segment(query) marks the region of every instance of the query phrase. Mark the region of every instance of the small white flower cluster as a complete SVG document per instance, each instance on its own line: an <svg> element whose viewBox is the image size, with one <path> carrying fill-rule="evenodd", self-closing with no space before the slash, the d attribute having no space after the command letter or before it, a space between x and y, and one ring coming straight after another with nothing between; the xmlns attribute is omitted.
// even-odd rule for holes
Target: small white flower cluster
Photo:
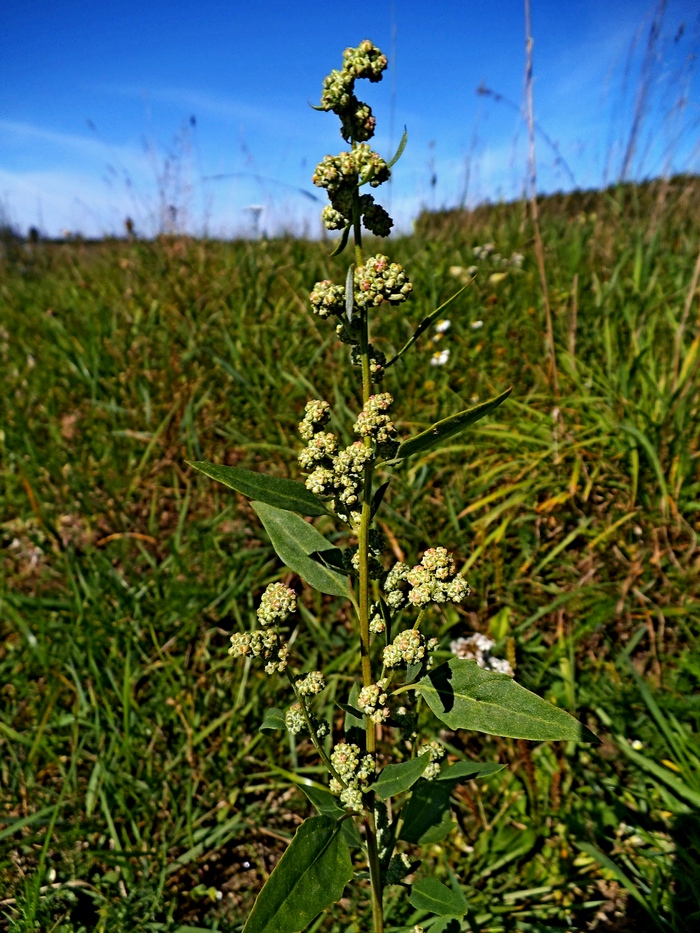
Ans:
<svg viewBox="0 0 700 933"><path fill-rule="evenodd" d="M285 726L292 735L296 735L308 732L308 728L301 704L297 702L292 705L287 711L285 715ZM330 730L328 723L317 719L309 710L308 715L315 733L319 739L323 738L329 734Z"/></svg>
<svg viewBox="0 0 700 933"><path fill-rule="evenodd" d="M305 696L318 695L325 687L325 681L321 671L312 671L306 675L303 679L297 680L295 684L297 690L300 695Z"/></svg>
<svg viewBox="0 0 700 933"><path fill-rule="evenodd" d="M385 160L366 143L361 143L351 150L342 152L335 156L328 155L318 164L312 177L313 184L327 190L332 201L333 206L337 208L334 196L341 192L345 193L360 184L368 183L373 187L377 187L390 178L390 172Z"/></svg>
<svg viewBox="0 0 700 933"><path fill-rule="evenodd" d="M405 578L412 589L408 592L408 601L413 605L422 607L431 602L442 603L448 601L459 603L469 596L470 589L464 578L457 574L454 560L444 547L426 549L420 564L407 573Z"/></svg>
<svg viewBox="0 0 700 933"><path fill-rule="evenodd" d="M328 402L321 400L311 400L306 404L304 417L302 421L299 425L299 433L304 440L311 440L315 434L329 421L330 415L330 406Z"/></svg>
<svg viewBox="0 0 700 933"><path fill-rule="evenodd" d="M317 314L324 319L333 316L341 315L345 309L346 303L345 288L340 285L336 285L330 280L323 280L316 283L309 297L312 309Z"/></svg>
<svg viewBox="0 0 700 933"><path fill-rule="evenodd" d="M376 256L368 258L364 265L357 267L354 272L355 300L359 307L364 308L378 306L385 302L392 304L398 304L406 300L412 290L412 286L400 264L390 262L387 256L378 253Z"/></svg>
<svg viewBox="0 0 700 933"><path fill-rule="evenodd" d="M365 467L373 458L372 450L359 441L338 452L338 441L334 434L322 430L331 415L327 401L314 400L306 404L304 420L299 424L299 431L308 444L300 453L298 459L302 468L309 473L305 483L307 488L316 495L333 500L332 505L341 517L350 518L356 514L353 507L358 505Z"/></svg>
<svg viewBox="0 0 700 933"><path fill-rule="evenodd" d="M257 610L257 616L261 626L265 627L283 622L296 610L297 606L295 591L281 583L269 584L262 596L260 604Z"/></svg>
<svg viewBox="0 0 700 933"><path fill-rule="evenodd" d="M262 628L253 632L235 633L231 636L231 646L228 653L234 657L248 657L261 658L266 662L265 669L268 674L284 672L288 664L288 646L282 641L278 628L297 607L295 591L281 583L269 584L264 592L256 614Z"/></svg>
<svg viewBox="0 0 700 933"><path fill-rule="evenodd" d="M282 673L287 668L289 650L287 645L281 641L279 633L273 629L264 629L249 633L234 633L231 637L231 646L228 653L234 657L241 657L250 656L256 658L261 658L266 661L265 670L267 674Z"/></svg>
<svg viewBox="0 0 700 933"><path fill-rule="evenodd" d="M473 248L473 255L477 260L482 261L489 259L494 265L504 265L511 266L515 268L521 268L524 258L522 254L518 252L513 252L508 260L499 253L494 251L496 248L494 244L489 242L481 246L478 245Z"/></svg>
<svg viewBox="0 0 700 933"><path fill-rule="evenodd" d="M381 456L390 457L394 455L398 446L398 436L394 425L387 413L393 404L393 397L388 393L381 393L370 396L353 427L354 432L362 437L369 437L375 442L377 453Z"/></svg>
<svg viewBox="0 0 700 933"><path fill-rule="evenodd" d="M417 751L418 756L429 755L430 761L422 775L423 779L432 780L440 773L440 761L445 757L445 749L438 741L433 741L423 745Z"/></svg>
<svg viewBox="0 0 700 933"><path fill-rule="evenodd" d="M387 681L383 679L374 684L363 687L360 692L358 698L358 708L375 723L380 723L388 719L390 712L389 708L385 706L387 699L387 695L386 691Z"/></svg>
<svg viewBox="0 0 700 933"><path fill-rule="evenodd" d="M426 651L434 650L439 642L434 638L427 640L417 629L408 629L398 634L390 644L383 650L383 665L388 668L407 667L423 660L426 656Z"/></svg>
<svg viewBox="0 0 700 933"><path fill-rule="evenodd" d="M482 634L476 633L468 638L462 637L450 642L450 649L458 658L475 660L478 666L487 670L514 676L514 672L509 662L505 659L495 658L490 654L495 642Z"/></svg>
<svg viewBox="0 0 700 933"><path fill-rule="evenodd" d="M371 633L376 635L385 633L386 628L386 624L380 609L379 604L373 604L370 610L369 623L369 630Z"/></svg>
<svg viewBox="0 0 700 933"><path fill-rule="evenodd" d="M362 756L360 749L357 745L343 742L335 746L331 755L331 762L341 780L346 784L345 788L336 778L331 778L329 785L331 793L340 796L340 800L348 808L359 812L363 809L362 800L362 793L367 791L367 783L375 770L373 757L369 755Z"/></svg>

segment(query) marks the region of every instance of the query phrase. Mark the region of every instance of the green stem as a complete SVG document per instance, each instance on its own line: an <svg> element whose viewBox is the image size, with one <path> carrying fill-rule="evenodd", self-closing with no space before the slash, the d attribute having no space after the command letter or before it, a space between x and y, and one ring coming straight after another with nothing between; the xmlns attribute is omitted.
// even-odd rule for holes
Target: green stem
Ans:
<svg viewBox="0 0 700 933"><path fill-rule="evenodd" d="M373 813L366 812L365 819L365 826L367 843L368 861L372 893L372 904L374 933L383 933L384 929L383 914L383 893L381 881L381 871L379 863L376 830L376 825Z"/></svg>
<svg viewBox="0 0 700 933"><path fill-rule="evenodd" d="M359 615L363 685L367 686L373 683L370 652L369 613L369 533L371 522L371 505L373 466L371 462L365 468L361 517L359 535ZM384 933L383 912L383 897L374 814L373 809L366 810L365 819L367 850L371 884L374 933ZM369 354L369 331L367 310L362 308L360 319L360 343L362 370L363 405L366 405L372 393L372 384ZM361 220L359 191L356 187L353 197L353 216L356 266L362 266L364 262L361 234ZM366 729L366 751L373 756L376 752L376 725L369 717L365 717ZM371 438L365 437L365 446L371 447Z"/></svg>
<svg viewBox="0 0 700 933"><path fill-rule="evenodd" d="M313 744L331 774L343 787L347 787L346 783L338 774L325 750L321 744L310 717L305 698L298 691L293 678L288 668L286 668L286 674L303 714L306 725Z"/></svg>

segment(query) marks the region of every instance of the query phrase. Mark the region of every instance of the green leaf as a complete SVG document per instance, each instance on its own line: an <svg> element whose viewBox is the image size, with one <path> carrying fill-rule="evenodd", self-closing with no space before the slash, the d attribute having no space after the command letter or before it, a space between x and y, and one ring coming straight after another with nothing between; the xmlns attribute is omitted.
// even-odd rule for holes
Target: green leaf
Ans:
<svg viewBox="0 0 700 933"><path fill-rule="evenodd" d="M259 894L252 911L245 925L243 933L299 933L326 907L338 901L353 873L349 849L337 821L327 816L309 818L303 823Z"/></svg>
<svg viewBox="0 0 700 933"><path fill-rule="evenodd" d="M412 885L409 902L415 909L428 911L439 916L453 916L462 917L468 912L468 903L463 894L448 887L436 879L432 878L424 878Z"/></svg>
<svg viewBox="0 0 700 933"><path fill-rule="evenodd" d="M253 501L251 504L261 520L276 552L285 565L297 574L310 585L323 593L349 598L350 592L346 577L312 559L309 554L335 549L314 527L295 514L259 501Z"/></svg>
<svg viewBox="0 0 700 933"><path fill-rule="evenodd" d="M356 681L352 686L349 695L349 703L340 707L345 711L344 724L344 730L346 741L350 743L359 744L363 743L365 732L365 720L363 715L357 708L357 704L361 688Z"/></svg>
<svg viewBox="0 0 700 933"><path fill-rule="evenodd" d="M346 246L348 241L351 226L349 223L344 229L341 237L338 243L329 256L333 257L337 256L342 253Z"/></svg>
<svg viewBox="0 0 700 933"><path fill-rule="evenodd" d="M456 414L436 423L432 427L416 436L405 441L401 444L396 455L396 459L404 459L417 453L423 452L441 444L448 438L462 431L493 411L505 401L512 391L512 387L497 397L468 410Z"/></svg>
<svg viewBox="0 0 700 933"><path fill-rule="evenodd" d="M379 797L384 800L397 795L407 790L420 778L430 761L430 757L426 754L405 762L386 766L381 772L377 780L371 787Z"/></svg>
<svg viewBox="0 0 700 933"><path fill-rule="evenodd" d="M408 842L420 844L438 842L446 837L456 824L452 821L450 813L450 797L453 783L438 781L426 781L421 779L414 788L404 814L404 821L400 835L401 839Z"/></svg>
<svg viewBox="0 0 700 933"><path fill-rule="evenodd" d="M371 518L373 518L381 505L385 494L390 484L390 479L379 486L373 495L371 505Z"/></svg>
<svg viewBox="0 0 700 933"><path fill-rule="evenodd" d="M576 847L596 860L605 868L612 872L618 880L651 916L654 916L654 912L637 886L613 860L592 844L575 842Z"/></svg>
<svg viewBox="0 0 700 933"><path fill-rule="evenodd" d="M566 712L521 686L507 675L484 670L474 661L454 658L432 671L418 682L416 689L424 698L437 717L452 729L467 729L501 736L539 741L556 740L571 740L597 743L597 737Z"/></svg>
<svg viewBox="0 0 700 933"><path fill-rule="evenodd" d="M461 782L472 779L490 776L503 770L505 766L494 762L487 762L483 763L471 761L460 761L442 771L436 779L439 781L446 781L450 782L454 785Z"/></svg>
<svg viewBox="0 0 700 933"><path fill-rule="evenodd" d="M354 264L351 263L347 271L345 287L346 312L346 316L349 324L352 320L354 305Z"/></svg>
<svg viewBox="0 0 700 933"><path fill-rule="evenodd" d="M298 786L321 815L329 817L337 821L346 816L346 811L338 804L338 798L331 794L328 790L299 782ZM349 845L359 847L362 843L358 830L352 819L345 819L342 824L343 833Z"/></svg>
<svg viewBox="0 0 700 933"><path fill-rule="evenodd" d="M248 497L281 509L311 516L331 514L322 501L300 482L272 476L236 467L224 466L202 461L188 463L200 472Z"/></svg>
<svg viewBox="0 0 700 933"><path fill-rule="evenodd" d="M259 731L264 734L269 735L279 730L286 729L285 716L284 712L277 708L270 708L266 710L262 723L259 728Z"/></svg>
<svg viewBox="0 0 700 933"><path fill-rule="evenodd" d="M385 370L396 363L410 348L447 306L451 304L475 279L472 278L441 305L429 314L418 326L407 342L395 356L384 365Z"/></svg>
<svg viewBox="0 0 700 933"><path fill-rule="evenodd" d="M390 169L396 164L402 155L406 147L408 139L407 130L404 126L404 131L397 150L395 154L391 160L387 163L387 167Z"/></svg>

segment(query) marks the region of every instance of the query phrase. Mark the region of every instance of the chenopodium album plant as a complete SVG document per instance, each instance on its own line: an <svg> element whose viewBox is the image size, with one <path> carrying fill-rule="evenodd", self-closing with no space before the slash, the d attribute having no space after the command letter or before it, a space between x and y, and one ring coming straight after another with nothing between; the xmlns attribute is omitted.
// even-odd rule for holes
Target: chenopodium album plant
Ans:
<svg viewBox="0 0 700 933"><path fill-rule="evenodd" d="M381 80L387 59L368 39L343 53L343 66L326 77L319 109L336 113L349 149L320 161L312 181L327 191L330 203L321 214L327 229L343 231L334 255L340 254L353 232L355 256L344 285L318 281L310 294L311 311L323 319L333 319L339 339L350 347L350 361L361 373L362 406L352 428L358 440L343 449L329 427L331 411L327 400L309 400L299 430L305 445L298 458L306 479L304 483L199 461L194 467L250 498L281 561L312 588L352 603L358 636L361 677L339 708L344 714L344 736L334 736L333 725L314 713L315 701L326 687L323 671L294 672L305 665L287 643L288 622L298 608L296 590L277 582L266 588L257 611L257 628L232 635L230 655L262 664L267 674L286 677L291 703L286 711L269 709L261 728L308 736L329 775L328 790L299 781L320 814L304 821L259 895L245 926L245 933L296 933L341 896L354 871L370 892L374 932L384 931L383 895L389 885L403 885L413 908L435 917L461 918L470 912L464 894L429 876L415 857L419 844L439 842L451 831L450 794L459 782L498 773L502 764L464 760L449 763L441 742L420 740L417 712L422 700L449 730L464 729L529 740L594 740L593 736L567 713L515 683L508 664L491 659L483 635L453 643L453 659L433 667L431 659L439 640L430 636L431 614L444 603L464 603L471 591L453 556L443 547L428 547L415 567L399 561L385 567L383 536L374 523L394 467L436 446L497 408L510 392L439 422L417 436L401 440L391 417L394 399L379 387L386 372L433 322L444 305L419 324L409 342L390 361L369 341L372 315L385 315L410 300L412 286L404 269L383 254L364 256L361 227L387 237L393 220L366 190L387 181L406 139L390 164L368 146L376 125L370 107L354 96L357 79ZM331 516L351 542L345 549L331 543L304 517ZM386 740L378 756L378 730Z"/></svg>

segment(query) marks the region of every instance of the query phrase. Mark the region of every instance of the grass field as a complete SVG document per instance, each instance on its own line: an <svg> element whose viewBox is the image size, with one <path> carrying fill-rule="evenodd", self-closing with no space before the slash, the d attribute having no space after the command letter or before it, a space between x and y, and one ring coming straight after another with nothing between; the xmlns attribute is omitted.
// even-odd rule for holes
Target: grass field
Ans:
<svg viewBox="0 0 700 933"><path fill-rule="evenodd" d="M248 624L262 588L285 574L247 501L189 469L186 460L207 459L296 477L297 423L307 398L327 398L345 422L334 426L346 444L358 383L330 326L308 314L308 291L319 278L343 281L347 258L329 259L330 245L291 240L225 243L183 239L23 244L7 236L0 261L1 458L0 740L0 930L239 931L257 891L311 805L288 781L293 764L320 779L312 748L258 732L263 708L281 704L276 680L228 659L228 635ZM394 553L413 559L427 546L445 545L466 561L473 594L465 609L445 608L436 631L447 658L449 639L476 630L491 634L516 665L519 682L574 713L601 737L601 746L545 745L477 735L442 733L452 750L506 762L506 776L461 786L453 800L457 829L429 854L434 875L459 877L481 930L695 930L700 923L700 653L700 451L700 341L696 265L700 235L700 182L678 179L541 200L542 222L561 394L554 397L548 372L541 294L524 204L421 216L414 234L379 247L407 266L416 299L377 324L378 344L388 352L399 348L420 320L455 291L475 264L476 280L448 309L451 327L438 344L426 333L410 365L390 369L384 386L398 399L396 422L403 436L513 385L511 400L468 433L400 470L380 514ZM305 590L296 647L311 669L319 652L329 658L328 715L345 689L355 636L344 605ZM310 927L315 931L364 931L368 904L356 893ZM389 892L389 930L406 930L420 915ZM445 366L430 366L434 351L451 350ZM495 249L476 259L473 248L489 243Z"/></svg>

